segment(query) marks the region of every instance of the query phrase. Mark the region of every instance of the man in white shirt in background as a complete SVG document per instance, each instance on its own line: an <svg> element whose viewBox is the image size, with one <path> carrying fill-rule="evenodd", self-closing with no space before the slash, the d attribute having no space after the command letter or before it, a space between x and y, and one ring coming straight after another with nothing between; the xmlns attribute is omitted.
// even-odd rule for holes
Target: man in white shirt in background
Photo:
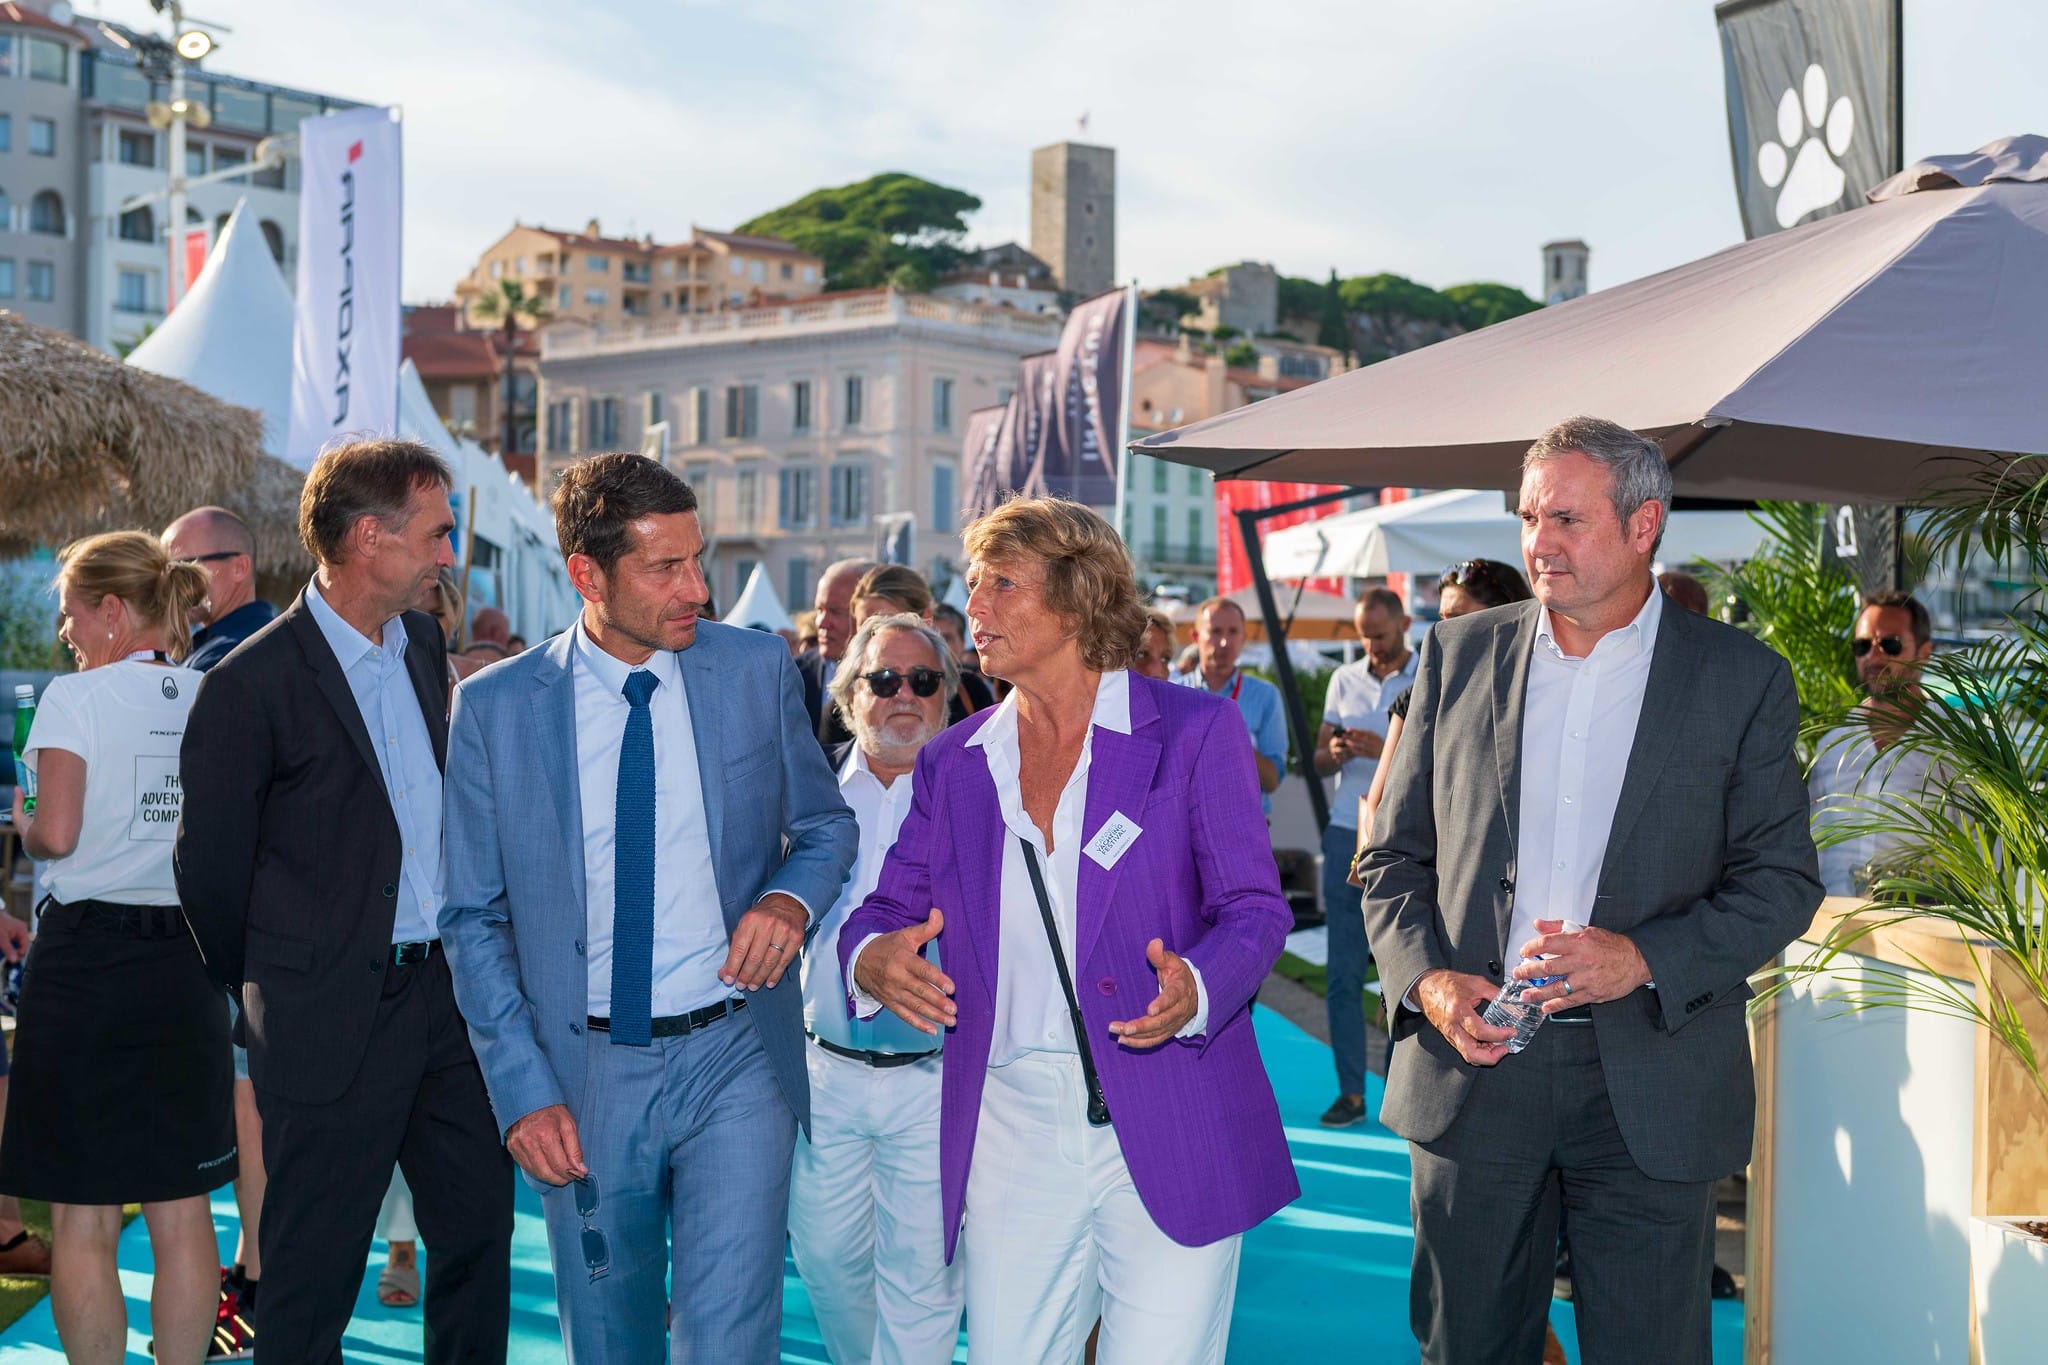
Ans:
<svg viewBox="0 0 2048 1365"><path fill-rule="evenodd" d="M1807 785L1814 808L1816 834L1874 813L1872 799L1889 796L1918 801L1934 775L1927 754L1902 747L1898 743L1927 699L1921 683L1922 669L1933 651L1928 610L1908 593L1893 591L1866 597L1854 628L1855 667L1866 696L1846 720L1823 735ZM1823 840L1819 853L1821 879L1829 895L1863 895L1892 848L1882 835L1863 834L1833 842Z"/></svg>
<svg viewBox="0 0 2048 1365"><path fill-rule="evenodd" d="M1357 841L1358 801L1370 790L1389 725L1389 708L1415 681L1416 657L1406 641L1411 621L1398 594L1382 585L1361 592L1353 618L1366 656L1333 672L1312 760L1318 777L1338 777L1323 838L1321 879L1328 940L1326 1007L1340 1094L1320 1119L1323 1126L1346 1127L1365 1117L1366 1024L1362 992L1372 954L1364 929L1359 890L1348 881Z"/></svg>
<svg viewBox="0 0 2048 1365"><path fill-rule="evenodd" d="M911 615L869 618L850 643L829 690L856 737L833 753L840 792L860 826L859 852L851 874L802 961L812 1114L809 1138L798 1138L793 1165L789 1227L792 1250L810 1295L827 1351L836 1365L882 1362L941 1365L954 1357L964 1293L958 1266L946 1264L939 1173L940 1043L885 1011L866 1021L848 1019L837 942L846 917L872 892L912 800L915 756L945 725L959 670L942 637Z"/></svg>

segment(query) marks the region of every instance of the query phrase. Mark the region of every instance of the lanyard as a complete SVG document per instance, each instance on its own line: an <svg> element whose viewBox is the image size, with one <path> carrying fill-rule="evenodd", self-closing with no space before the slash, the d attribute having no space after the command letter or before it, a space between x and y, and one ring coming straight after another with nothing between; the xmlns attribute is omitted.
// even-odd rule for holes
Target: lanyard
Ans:
<svg viewBox="0 0 2048 1365"><path fill-rule="evenodd" d="M1238 701L1241 691L1243 679L1242 669L1236 669L1233 674L1233 679L1230 693L1230 697L1233 702Z"/></svg>
<svg viewBox="0 0 2048 1365"><path fill-rule="evenodd" d="M137 661L169 664L170 660L166 652L162 650L143 649L135 651L124 657L123 662Z"/></svg>

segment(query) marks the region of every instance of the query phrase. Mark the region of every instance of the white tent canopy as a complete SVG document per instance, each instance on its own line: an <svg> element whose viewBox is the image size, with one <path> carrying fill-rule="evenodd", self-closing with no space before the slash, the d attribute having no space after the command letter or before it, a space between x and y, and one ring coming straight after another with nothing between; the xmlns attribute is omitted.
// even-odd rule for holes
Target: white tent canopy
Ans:
<svg viewBox="0 0 2048 1365"><path fill-rule="evenodd" d="M185 382L220 399L255 410L263 417L265 453L282 457L289 430L294 300L244 201L236 206L193 286L180 303L127 357L130 365Z"/></svg>
<svg viewBox="0 0 2048 1365"><path fill-rule="evenodd" d="M742 592L732 605L720 614L720 619L728 624L749 628L762 628L773 632L794 631L794 623L769 580L764 566L756 564Z"/></svg>
<svg viewBox="0 0 2048 1365"><path fill-rule="evenodd" d="M1274 579L1326 577L1377 577L1392 573L1436 574L1450 564L1478 557L1520 566L1520 519L1508 511L1501 491L1457 489L1344 513L1278 530L1263 538L1262 556L1268 576ZM1668 566L1679 567L1699 561L1740 561L1754 556L1763 531L1745 511L1693 511L1672 514L1658 558Z"/></svg>

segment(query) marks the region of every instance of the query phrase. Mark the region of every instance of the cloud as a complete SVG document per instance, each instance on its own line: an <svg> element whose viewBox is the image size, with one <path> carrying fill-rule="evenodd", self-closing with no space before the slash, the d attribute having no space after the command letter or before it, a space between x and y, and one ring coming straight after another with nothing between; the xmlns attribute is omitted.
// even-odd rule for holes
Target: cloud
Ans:
<svg viewBox="0 0 2048 1365"><path fill-rule="evenodd" d="M1119 272L1162 284L1247 256L1305 275L1396 270L1437 285L1492 278L1534 289L1542 240L1577 235L1593 244L1596 287L1666 268L1739 240L1711 7L1622 0L1471 0L1411 7L1344 0L1123 0L985 0L981 3L624 0L568 6L531 0L355 0L336 6L209 0L206 12L232 27L211 67L259 79L405 106L408 163L406 296L440 298L513 220L678 237L693 223L724 228L817 187L907 170L980 195L978 241L1027 240L1030 148L1077 134L1075 119L1089 113L1087 140L1117 147ZM2012 81L1943 93L1944 128L1986 103L2023 112L2027 83L2012 57ZM2018 0L1966 0L2007 26L2048 28ZM107 1L116 18L144 24L140 0ZM2007 131L1994 113L1970 146Z"/></svg>

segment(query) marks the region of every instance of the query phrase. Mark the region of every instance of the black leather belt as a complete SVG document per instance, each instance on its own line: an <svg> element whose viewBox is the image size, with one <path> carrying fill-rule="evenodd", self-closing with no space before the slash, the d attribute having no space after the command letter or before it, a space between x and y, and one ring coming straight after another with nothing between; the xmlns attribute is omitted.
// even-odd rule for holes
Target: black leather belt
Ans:
<svg viewBox="0 0 2048 1365"><path fill-rule="evenodd" d="M54 929L86 936L152 940L176 938L188 934L187 922L179 905L133 905L89 899L64 904L46 896L38 920L38 929Z"/></svg>
<svg viewBox="0 0 2048 1365"><path fill-rule="evenodd" d="M807 1032L807 1036L819 1047L830 1054L866 1064L871 1067L881 1069L900 1067L913 1064L938 1054L938 1048L909 1053L890 1053L844 1047Z"/></svg>
<svg viewBox="0 0 2048 1365"><path fill-rule="evenodd" d="M424 940L395 943L391 945L390 960L393 965L399 966L418 965L426 962L440 946L439 940Z"/></svg>
<svg viewBox="0 0 2048 1365"><path fill-rule="evenodd" d="M747 1005L745 997L735 997L681 1015L658 1017L651 1020L651 1036L656 1038L683 1036L737 1012ZM588 1016L585 1024L589 1029L608 1032L611 1027L610 1017Z"/></svg>
<svg viewBox="0 0 2048 1365"><path fill-rule="evenodd" d="M1590 1005L1583 1005L1557 1012L1549 1016L1548 1022L1578 1025L1589 1025L1593 1022Z"/></svg>

